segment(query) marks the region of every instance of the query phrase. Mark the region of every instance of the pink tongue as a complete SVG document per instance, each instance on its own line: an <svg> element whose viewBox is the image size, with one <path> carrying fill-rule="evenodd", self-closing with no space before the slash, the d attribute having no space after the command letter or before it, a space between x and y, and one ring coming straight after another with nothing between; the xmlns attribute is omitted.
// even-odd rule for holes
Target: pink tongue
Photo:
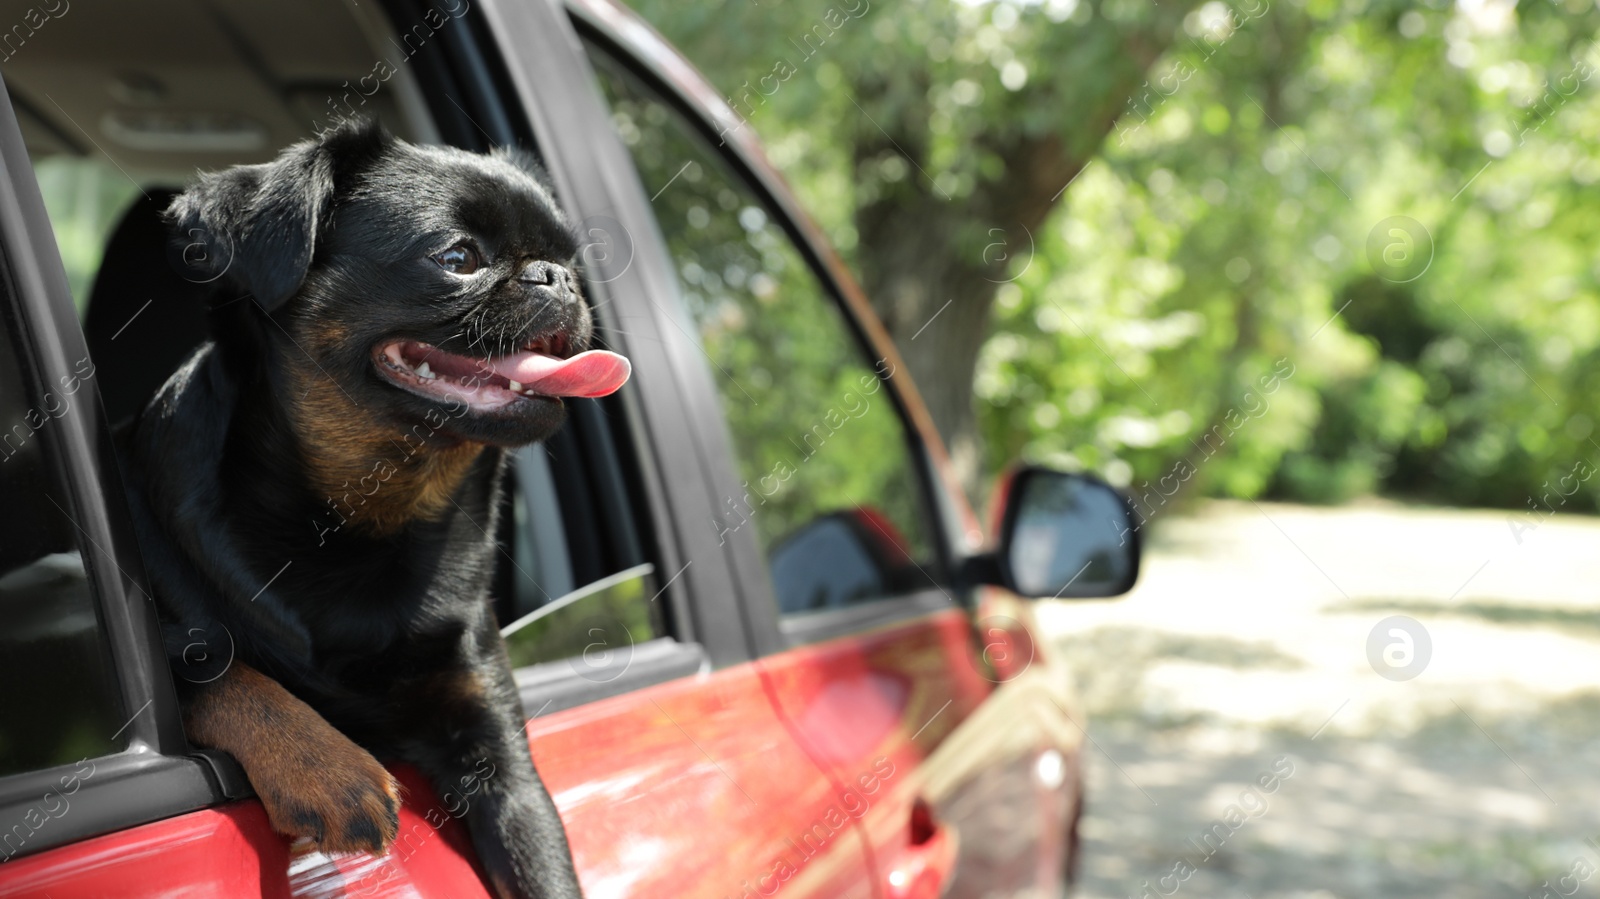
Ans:
<svg viewBox="0 0 1600 899"><path fill-rule="evenodd" d="M489 361L489 369L502 377L516 381L540 394L556 397L601 397L615 392L626 382L631 373L631 364L625 357L609 351L590 350L564 360L538 353L524 352Z"/></svg>

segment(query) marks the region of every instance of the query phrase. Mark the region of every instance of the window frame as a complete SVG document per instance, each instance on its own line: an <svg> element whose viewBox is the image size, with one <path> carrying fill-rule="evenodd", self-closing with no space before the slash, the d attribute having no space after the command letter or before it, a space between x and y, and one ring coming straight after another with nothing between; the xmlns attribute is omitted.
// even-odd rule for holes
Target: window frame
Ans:
<svg viewBox="0 0 1600 899"><path fill-rule="evenodd" d="M61 487L75 527L98 621L110 651L112 673L127 722L118 734L128 738L124 750L91 759L94 774L81 780L68 812L31 835L16 855L30 855L77 840L210 806L239 794L242 780L230 758L192 752L186 740L150 594L133 534L109 432L99 408L98 385L91 380L79 391L83 400L39 433L41 448ZM52 230L4 81L0 77L0 299L17 325L16 341L20 367L34 394L72 371L68 361L88 354ZM68 764L0 777L0 829L9 832L46 793L58 789L79 766Z"/></svg>
<svg viewBox="0 0 1600 899"><path fill-rule="evenodd" d="M498 46L505 96L517 102L545 157L547 169L564 204L585 229L596 223L615 230L632 251L624 270L607 281L585 283L602 325L626 324L611 342L642 372L620 394L656 541L658 572L679 638L697 643L711 667L719 668L755 659L761 634L750 626L742 580L736 574L742 558L719 543L710 525L717 506L707 486L732 469L732 457L721 435L715 393L698 362L698 349L686 345L681 333L687 324L655 300L675 289L672 271L655 233L646 198L627 152L611 126L609 114L574 27L559 0L479 0L474 6ZM527 37L539 37L541 53L528 52Z"/></svg>
<svg viewBox="0 0 1600 899"><path fill-rule="evenodd" d="M584 208L555 145L566 129L552 129L548 119L572 119L579 111L573 102L556 111L539 105L546 97L523 92L504 53L510 48L562 69L560 34L545 28L529 28L497 18L494 8L469 10L460 23L467 27L441 29L443 54L420 53L411 61L419 67L419 83L442 140L451 145L484 152L494 146L535 147L563 205L571 212ZM658 537L674 529L660 477L648 463L654 456L645 436L645 418L631 389L572 410L565 428L606 458L607 465L592 464L586 474L603 480L602 493L633 498L627 523L602 515L597 517L609 540L642 545L643 556L663 568L673 563L672 546ZM564 659L513 669L524 710L530 718L625 693L709 669L710 649L696 624L703 619L686 590L668 585L662 600L668 634L634 646L623 671L602 683L583 676ZM585 282L585 292L593 307L597 330L614 324L610 285ZM389 0L385 10L390 24L421 18L429 8L425 0ZM612 340L613 347L631 356L626 345ZM531 41L538 41L537 52L529 52ZM549 90L550 98L564 95L558 90ZM550 73L555 81L571 75Z"/></svg>
<svg viewBox="0 0 1600 899"><path fill-rule="evenodd" d="M976 595L955 585L957 535L962 531L953 519L954 504L938 472L934 446L939 444L919 398L908 399L907 378L903 361L840 258L751 138L719 132L707 105L718 100L693 94L683 83L699 77L658 34L597 6L564 0L581 38L599 46L678 112L767 209L819 283L826 298L838 308L863 359L888 359L898 376L884 381L904 439L929 526L928 535L934 555L926 589L832 611L786 616L780 613L764 555L754 534L741 529L728 540L745 559L739 570L747 597L746 612L766 638L759 641L762 655L909 621L949 607L972 609ZM643 52L628 40L653 42ZM719 427L728 428L718 405ZM737 462L730 457L731 473L737 474Z"/></svg>

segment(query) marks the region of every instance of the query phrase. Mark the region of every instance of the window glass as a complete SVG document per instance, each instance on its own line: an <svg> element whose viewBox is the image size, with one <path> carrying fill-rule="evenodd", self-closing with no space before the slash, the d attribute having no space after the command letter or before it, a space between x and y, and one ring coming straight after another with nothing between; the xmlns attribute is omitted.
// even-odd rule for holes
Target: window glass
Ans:
<svg viewBox="0 0 1600 899"><path fill-rule="evenodd" d="M760 196L691 124L620 63L599 52L592 53L619 132L632 153L675 266L683 299L698 329L695 338L710 362L744 483L744 495L724 499L721 520L711 525L721 534L751 527L767 556L782 611L792 613L826 610L929 588L932 550L926 507L902 422L883 382L895 374L889 361L870 359L853 333L840 307Z"/></svg>
<svg viewBox="0 0 1600 899"><path fill-rule="evenodd" d="M658 593L653 566L647 563L614 574L551 601L502 629L514 669L567 659L574 673L600 683L622 676L635 646L667 635L655 599Z"/></svg>
<svg viewBox="0 0 1600 899"><path fill-rule="evenodd" d="M69 514L70 503L50 459L51 427L91 395L85 382L94 374L88 359L81 360L76 373L41 395L24 380L14 323L0 312L0 495L4 512L0 517L0 706L0 776L72 762L117 751L122 715L111 663L80 550L79 534Z"/></svg>
<svg viewBox="0 0 1600 899"><path fill-rule="evenodd" d="M77 311L81 320L86 313L90 289L102 261L110 231L140 192L139 186L102 159L60 156L35 159L35 174L47 208Z"/></svg>
<svg viewBox="0 0 1600 899"><path fill-rule="evenodd" d="M591 679L605 680L621 674L613 659L630 657L634 645L668 635L653 564L640 562L618 570L617 561L639 558L622 545L637 542L617 533L632 526L631 516L613 513L604 523L596 513L605 504L582 490L583 473L573 470L580 452L561 452L567 467L558 473L544 445L517 450L509 502L512 552L507 555L510 602L501 604L502 629L513 668L539 665L569 659L575 672ZM605 465L591 454L589 475L604 476ZM557 477L567 488L567 502L563 502ZM583 552L596 547L608 549L609 553Z"/></svg>

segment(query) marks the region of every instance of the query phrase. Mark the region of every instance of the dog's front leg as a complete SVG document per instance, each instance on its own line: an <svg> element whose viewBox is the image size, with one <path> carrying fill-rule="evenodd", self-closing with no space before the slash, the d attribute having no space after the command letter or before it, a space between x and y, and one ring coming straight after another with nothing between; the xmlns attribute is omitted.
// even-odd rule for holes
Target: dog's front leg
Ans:
<svg viewBox="0 0 1600 899"><path fill-rule="evenodd" d="M530 755L523 710L502 649L496 659L464 659L460 667L423 677L423 686L408 698L416 712L416 739L407 741L406 759L421 768L438 790L444 812L466 822L477 853L500 899L581 899L579 888L563 826L553 802L536 771Z"/></svg>
<svg viewBox="0 0 1600 899"><path fill-rule="evenodd" d="M183 704L187 734L196 744L229 752L239 761L264 806L274 829L289 836L312 838L326 852L385 852L396 837L400 799L397 783L374 757L330 725L322 716L275 681L242 662L235 662L221 677L193 689Z"/></svg>

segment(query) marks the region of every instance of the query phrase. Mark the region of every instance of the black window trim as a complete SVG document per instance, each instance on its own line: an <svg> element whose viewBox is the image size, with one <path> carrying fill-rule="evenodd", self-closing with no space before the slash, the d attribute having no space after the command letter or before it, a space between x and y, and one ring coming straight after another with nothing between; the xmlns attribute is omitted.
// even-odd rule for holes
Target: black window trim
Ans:
<svg viewBox="0 0 1600 899"><path fill-rule="evenodd" d="M724 469L732 470L731 454L713 433L716 394L694 363L698 353L673 332L683 327L654 297L669 295L676 285L661 246L649 238L654 221L626 150L616 135L572 24L557 0L478 0L473 7L487 25L486 42L499 42L505 97L515 99L546 157L548 171L575 218L617 226L633 246L629 264L607 283L588 283L591 296L610 323L626 322L626 333L618 329L614 346L634 359L637 376L623 391L640 472L654 518L657 554L671 607L684 637L701 645L715 669L748 661L758 655L757 636L745 618L742 582L733 575L741 559L719 543L710 525L717 504L705 488ZM528 37L542 35L541 52L528 52Z"/></svg>
<svg viewBox="0 0 1600 899"><path fill-rule="evenodd" d="M524 709L530 719L696 673L710 672L710 661L702 646L665 635L616 647L597 641L597 658L583 654L515 668L513 674ZM500 628L510 644L514 633L542 616L579 605L595 594L629 581L640 581L650 590L658 581L655 563L644 562L576 589Z"/></svg>
<svg viewBox="0 0 1600 899"><path fill-rule="evenodd" d="M762 654L858 633L886 624L920 617L936 610L929 597L940 597L948 608L974 609L975 592L958 588L953 575L958 569L955 548L957 527L949 519L953 506L939 478L919 428L915 423L894 377L884 381L905 436L906 449L923 495L922 509L930 516L928 537L935 552L932 570L924 569L930 583L925 590L831 611L825 621L792 623L779 612L763 556L753 537L734 541L755 557L750 564L760 577L745 589L759 598L745 610L755 618L756 628L770 631L771 638L763 642ZM794 197L749 158L740 142L723 140L703 108L650 59L632 51L610 25L582 3L565 2L580 35L596 44L632 71L686 119L769 209L841 314L865 357L881 360L885 355L848 304L831 260L796 219L804 213Z"/></svg>
<svg viewBox="0 0 1600 899"><path fill-rule="evenodd" d="M613 664L586 667L582 677L570 658L515 669L514 676L526 715L532 719L692 675L710 673L710 659L700 645L663 637L634 644L624 653L616 653Z"/></svg>

